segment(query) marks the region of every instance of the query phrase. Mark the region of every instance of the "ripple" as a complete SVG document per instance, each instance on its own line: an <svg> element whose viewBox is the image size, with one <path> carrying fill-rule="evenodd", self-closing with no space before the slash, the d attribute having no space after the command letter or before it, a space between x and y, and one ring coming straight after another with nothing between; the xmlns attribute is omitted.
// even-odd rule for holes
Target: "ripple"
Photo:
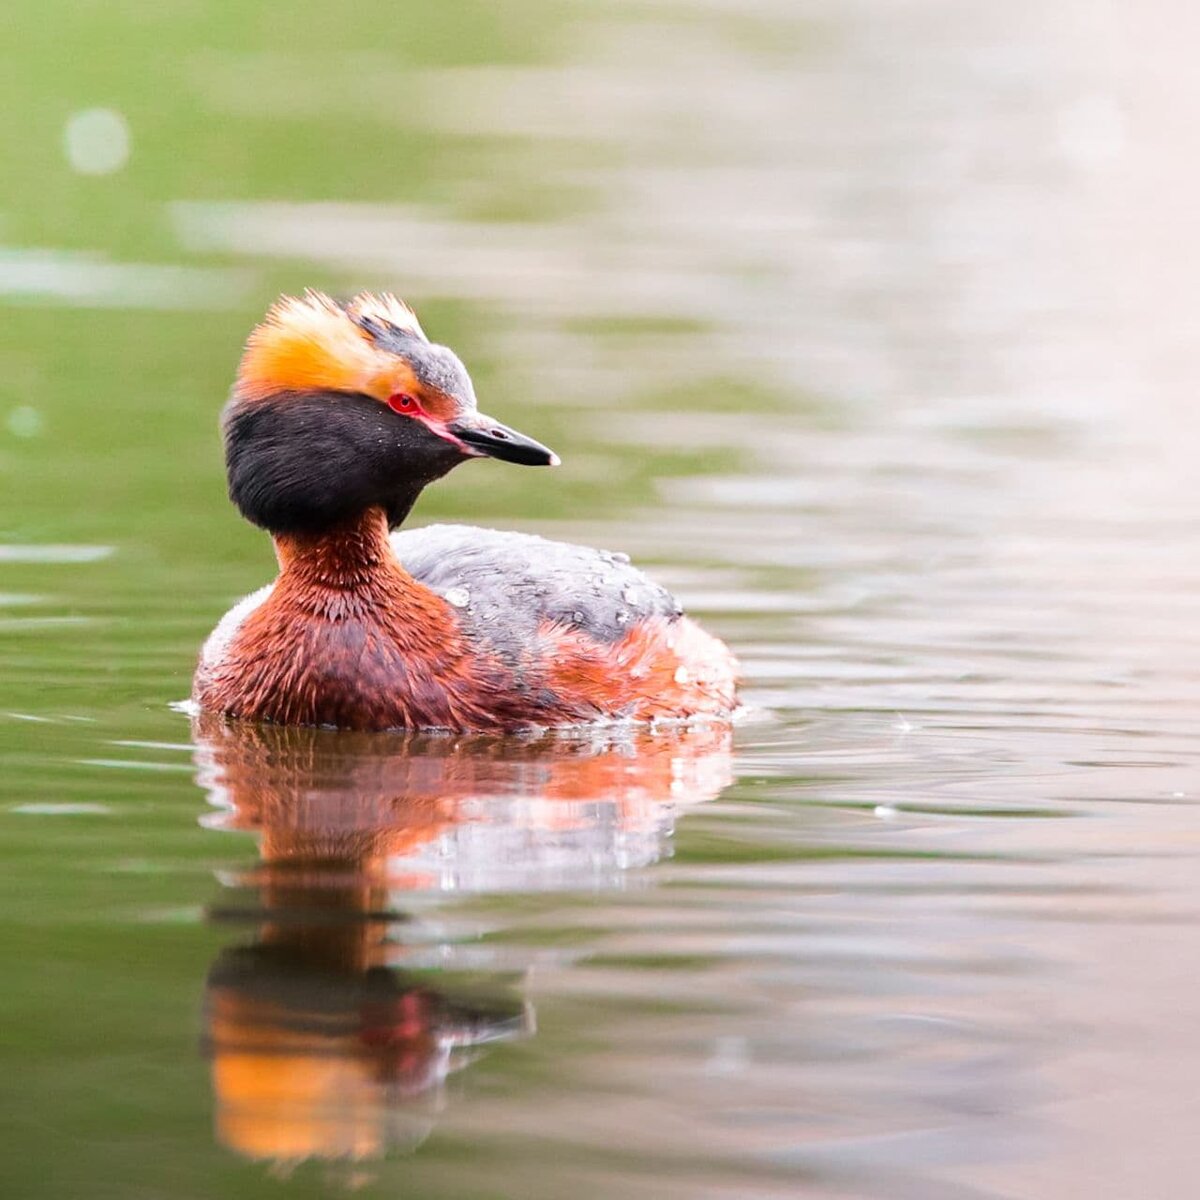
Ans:
<svg viewBox="0 0 1200 1200"><path fill-rule="evenodd" d="M161 310L218 309L233 306L248 289L253 277L245 270L106 261L101 254L55 249L0 247L0 297L23 300L35 299L87 307L146 308Z"/></svg>
<svg viewBox="0 0 1200 1200"><path fill-rule="evenodd" d="M104 560L114 553L114 547L106 545L36 544L0 544L0 562L8 563L47 564L85 564Z"/></svg>
<svg viewBox="0 0 1200 1200"><path fill-rule="evenodd" d="M114 810L106 805L95 803L71 802L31 802L10 807L7 811L23 815L54 816L91 815L110 815Z"/></svg>
<svg viewBox="0 0 1200 1200"><path fill-rule="evenodd" d="M192 767L186 764L140 760L96 758L75 759L78 765L107 769L170 773L191 773Z"/></svg>

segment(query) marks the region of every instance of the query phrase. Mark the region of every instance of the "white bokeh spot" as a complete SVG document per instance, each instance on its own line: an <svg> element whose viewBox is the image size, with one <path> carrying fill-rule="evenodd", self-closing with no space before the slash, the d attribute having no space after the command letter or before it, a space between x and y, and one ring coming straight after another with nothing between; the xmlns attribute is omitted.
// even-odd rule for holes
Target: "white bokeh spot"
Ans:
<svg viewBox="0 0 1200 1200"><path fill-rule="evenodd" d="M30 406L19 406L14 408L9 412L5 423L8 430L13 436L26 439L36 437L42 432L43 426L42 418L38 410Z"/></svg>
<svg viewBox="0 0 1200 1200"><path fill-rule="evenodd" d="M92 175L112 174L126 166L131 150L131 138L128 124L121 112L106 108L92 108L74 112L67 121L64 130L64 150L71 167L78 173Z"/></svg>

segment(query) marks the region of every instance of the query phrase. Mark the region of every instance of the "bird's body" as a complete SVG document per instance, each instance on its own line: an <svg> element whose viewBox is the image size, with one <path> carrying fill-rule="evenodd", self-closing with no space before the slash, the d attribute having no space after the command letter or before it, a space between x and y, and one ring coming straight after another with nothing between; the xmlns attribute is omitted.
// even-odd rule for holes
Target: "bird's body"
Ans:
<svg viewBox="0 0 1200 1200"><path fill-rule="evenodd" d="M507 728L616 719L643 720L727 715L732 705L732 661L724 646L682 615L674 599L621 556L535 537L463 526L438 526L388 535L382 513L374 512L356 526L314 539L283 540L281 577L234 609L205 647L195 687L201 706L280 723L365 728Z"/></svg>
<svg viewBox="0 0 1200 1200"><path fill-rule="evenodd" d="M225 418L231 494L247 516L273 531L281 570L275 583L234 606L202 650L192 694L201 708L252 720L358 729L432 728L497 730L609 720L728 718L735 704L736 664L725 646L685 617L673 598L620 555L525 535L464 526L437 526L391 534L424 485L467 457L482 453L528 463L557 461L544 447L476 414L473 401L443 408L395 389L394 378L378 388L335 389L312 364L323 352L345 353L343 323L375 345L380 302L368 313L321 298L289 303L302 309L301 349L311 388L297 388L276 342L267 339L278 378L247 389L259 360L246 361ZM392 327L389 340L404 349L406 334ZM421 353L439 352L420 337Z"/></svg>

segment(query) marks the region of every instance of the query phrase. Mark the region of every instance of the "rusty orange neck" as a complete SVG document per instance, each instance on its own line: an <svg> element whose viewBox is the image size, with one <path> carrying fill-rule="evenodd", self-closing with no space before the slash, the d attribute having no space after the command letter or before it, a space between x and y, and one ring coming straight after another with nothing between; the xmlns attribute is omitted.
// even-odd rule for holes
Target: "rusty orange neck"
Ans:
<svg viewBox="0 0 1200 1200"><path fill-rule="evenodd" d="M353 520L317 534L292 534L275 536L275 548L281 569L272 602L302 620L306 617L338 622L353 619L364 620L382 630L393 644L410 649L424 640L446 645L452 629L447 602L412 577L403 567L390 545L386 515L381 508L370 508Z"/></svg>
<svg viewBox="0 0 1200 1200"><path fill-rule="evenodd" d="M282 579L294 579L312 585L341 590L358 590L387 577L391 582L412 581L400 565L390 546L386 517L382 508L369 508L360 515L343 524L316 534L283 534L275 536L274 543Z"/></svg>

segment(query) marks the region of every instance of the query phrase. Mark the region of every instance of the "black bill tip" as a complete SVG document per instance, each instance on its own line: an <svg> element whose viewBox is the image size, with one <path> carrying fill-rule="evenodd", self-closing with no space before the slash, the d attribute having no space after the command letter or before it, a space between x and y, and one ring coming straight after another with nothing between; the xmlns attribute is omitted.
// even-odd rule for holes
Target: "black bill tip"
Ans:
<svg viewBox="0 0 1200 1200"><path fill-rule="evenodd" d="M477 419L451 425L450 432L467 447L475 453L515 464L534 466L558 466L561 461L557 454L537 441L510 428L480 415Z"/></svg>

